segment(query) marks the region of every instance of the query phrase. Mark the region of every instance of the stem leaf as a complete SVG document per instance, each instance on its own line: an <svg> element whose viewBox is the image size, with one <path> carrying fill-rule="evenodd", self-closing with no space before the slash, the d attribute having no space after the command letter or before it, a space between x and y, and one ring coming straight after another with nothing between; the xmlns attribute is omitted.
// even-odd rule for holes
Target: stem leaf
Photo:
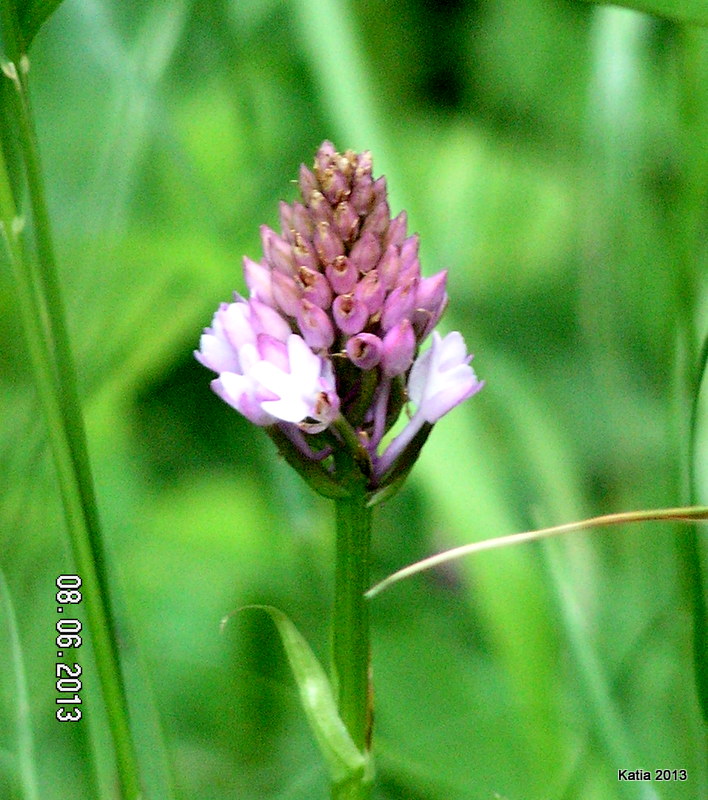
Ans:
<svg viewBox="0 0 708 800"><path fill-rule="evenodd" d="M329 679L309 645L286 614L273 606L263 605L249 605L240 610L259 609L264 611L270 616L278 631L290 666L297 685L305 713L334 783L345 782L364 773L366 763L366 757L358 750L339 715Z"/></svg>
<svg viewBox="0 0 708 800"><path fill-rule="evenodd" d="M23 0L18 0L17 4L20 27L23 42L25 50L27 50L42 24L46 21L61 3L63 0Z"/></svg>

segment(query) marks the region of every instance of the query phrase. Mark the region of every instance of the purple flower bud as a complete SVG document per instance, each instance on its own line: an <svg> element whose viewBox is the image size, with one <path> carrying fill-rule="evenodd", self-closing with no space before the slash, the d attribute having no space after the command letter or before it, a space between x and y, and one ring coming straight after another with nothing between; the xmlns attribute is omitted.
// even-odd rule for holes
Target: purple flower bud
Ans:
<svg viewBox="0 0 708 800"><path fill-rule="evenodd" d="M262 225L260 229L264 253L266 261L275 269L286 275L292 275L294 268L294 264L292 250L289 243L265 225Z"/></svg>
<svg viewBox="0 0 708 800"><path fill-rule="evenodd" d="M401 213L390 222L384 241L383 245L385 249L392 244L399 248L401 247L406 237L407 219L407 215L405 211L401 211Z"/></svg>
<svg viewBox="0 0 708 800"><path fill-rule="evenodd" d="M416 308L424 309L431 312L435 311L440 305L444 298L446 293L447 270L443 270L430 277L421 278L417 286L416 299Z"/></svg>
<svg viewBox="0 0 708 800"><path fill-rule="evenodd" d="M336 205L349 194L349 182L341 170L334 166L329 166L319 177L321 186L324 195L332 205Z"/></svg>
<svg viewBox="0 0 708 800"><path fill-rule="evenodd" d="M369 232L364 232L353 246L350 253L349 258L359 272L364 273L368 272L376 266L381 254L381 250L379 242L376 236Z"/></svg>
<svg viewBox="0 0 708 800"><path fill-rule="evenodd" d="M356 366L364 370L369 370L377 366L381 359L383 350L383 345L380 338L370 333L359 333L348 340L346 346L346 351L349 358Z"/></svg>
<svg viewBox="0 0 708 800"><path fill-rule="evenodd" d="M344 242L348 242L356 236L359 226L359 217L350 202L342 201L337 206L334 211L334 223L339 234Z"/></svg>
<svg viewBox="0 0 708 800"><path fill-rule="evenodd" d="M381 318L381 326L384 331L388 331L396 325L404 318L409 318L413 312L417 295L416 290L417 286L415 281L403 285L399 285L386 297Z"/></svg>
<svg viewBox="0 0 708 800"><path fill-rule="evenodd" d="M304 203L308 206L310 206L312 195L315 191L319 191L316 176L303 164L301 164L299 174L299 187Z"/></svg>
<svg viewBox="0 0 708 800"><path fill-rule="evenodd" d="M418 257L419 245L419 234L414 234L407 238L402 244L400 253L401 257L402 265L405 266L412 260Z"/></svg>
<svg viewBox="0 0 708 800"><path fill-rule="evenodd" d="M400 253L401 265L398 277L398 282L409 281L420 278L420 263L418 258L419 236L415 234L404 241Z"/></svg>
<svg viewBox="0 0 708 800"><path fill-rule="evenodd" d="M334 330L328 315L320 307L303 298L297 313L298 325L304 339L311 348L319 350L329 348L334 340Z"/></svg>
<svg viewBox="0 0 708 800"><path fill-rule="evenodd" d="M337 294L346 294L354 290L358 277L358 271L356 268L346 256L339 256L334 260L333 264L326 266L326 276L333 290Z"/></svg>
<svg viewBox="0 0 708 800"><path fill-rule="evenodd" d="M294 259L297 266L303 266L314 271L319 271L319 261L314 248L309 239L303 237L300 233L295 233L295 244L293 248Z"/></svg>
<svg viewBox="0 0 708 800"><path fill-rule="evenodd" d="M314 230L314 224L310 216L307 208L300 203L294 202L292 209L292 228L305 239L310 239Z"/></svg>
<svg viewBox="0 0 708 800"><path fill-rule="evenodd" d="M412 320L420 341L426 338L438 322L447 304L446 282L447 278L447 270L444 270L428 278L423 278L419 281L416 294L415 311Z"/></svg>
<svg viewBox="0 0 708 800"><path fill-rule="evenodd" d="M368 308L366 304L351 294L344 294L335 298L332 307L332 311L336 325L342 332L349 335L353 335L361 332L367 321L369 314Z"/></svg>
<svg viewBox="0 0 708 800"><path fill-rule="evenodd" d="M376 203L371 211L366 217L363 224L362 231L373 233L378 238L385 235L388 228L390 217L390 209L387 201L385 197Z"/></svg>
<svg viewBox="0 0 708 800"><path fill-rule="evenodd" d="M264 264L257 263L246 257L243 257L243 266L244 276L252 298L256 298L269 306L274 306L275 304L272 293L271 280L271 272Z"/></svg>
<svg viewBox="0 0 708 800"><path fill-rule="evenodd" d="M303 286L303 297L315 305L323 309L327 309L331 305L332 299L332 291L329 282L322 273L313 271L305 267L299 267L298 276Z"/></svg>
<svg viewBox="0 0 708 800"><path fill-rule="evenodd" d="M321 261L326 265L332 264L337 257L344 254L343 242L328 222L319 222L314 233L314 244Z"/></svg>
<svg viewBox="0 0 708 800"><path fill-rule="evenodd" d="M380 312L385 294L385 289L379 280L377 270L371 270L358 282L354 290L354 295L356 299L364 303L368 309L370 316Z"/></svg>
<svg viewBox="0 0 708 800"><path fill-rule="evenodd" d="M328 140L322 142L315 155L314 170L317 179L321 181L323 173L332 166L335 158L338 154L332 142Z"/></svg>
<svg viewBox="0 0 708 800"><path fill-rule="evenodd" d="M279 206L279 215L281 226L281 231L284 238L292 245L294 242L293 209L290 205L283 201L280 201Z"/></svg>
<svg viewBox="0 0 708 800"><path fill-rule="evenodd" d="M396 285L398 276L400 269L400 257L398 248L393 245L389 245L380 260L377 269L379 274L379 278L386 290L390 290Z"/></svg>
<svg viewBox="0 0 708 800"><path fill-rule="evenodd" d="M277 271L273 271L271 275L272 281L272 292L276 305L282 312L291 317L296 315L299 305L302 293L293 279Z"/></svg>
<svg viewBox="0 0 708 800"><path fill-rule="evenodd" d="M330 204L321 192L316 190L312 192L308 206L311 218L315 224L322 222L333 223L333 218Z"/></svg>
<svg viewBox="0 0 708 800"><path fill-rule="evenodd" d="M373 191L372 164L371 154L367 150L359 155L350 196L350 201L354 209L359 215L363 215L368 212L374 197Z"/></svg>
<svg viewBox="0 0 708 800"><path fill-rule="evenodd" d="M403 319L386 334L383 340L383 347L382 364L384 375L390 377L405 373L412 363L416 345L416 341L412 326L408 319Z"/></svg>

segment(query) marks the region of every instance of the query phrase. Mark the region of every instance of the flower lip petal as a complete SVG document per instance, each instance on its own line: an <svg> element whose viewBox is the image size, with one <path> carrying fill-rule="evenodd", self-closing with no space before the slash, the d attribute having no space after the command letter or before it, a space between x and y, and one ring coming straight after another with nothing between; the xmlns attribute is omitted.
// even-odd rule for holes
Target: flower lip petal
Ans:
<svg viewBox="0 0 708 800"><path fill-rule="evenodd" d="M431 347L417 358L409 375L408 388L409 397L418 407L420 413L427 422L434 423L454 407L480 390L484 384L477 379L475 372L469 364L472 356L467 354L465 341L459 332L451 332L443 339L438 332L433 331Z"/></svg>
<svg viewBox="0 0 708 800"><path fill-rule="evenodd" d="M224 338L213 334L205 332L200 338L200 349L194 351L194 355L201 364L217 373L226 371L239 372L240 368L238 356L236 352Z"/></svg>

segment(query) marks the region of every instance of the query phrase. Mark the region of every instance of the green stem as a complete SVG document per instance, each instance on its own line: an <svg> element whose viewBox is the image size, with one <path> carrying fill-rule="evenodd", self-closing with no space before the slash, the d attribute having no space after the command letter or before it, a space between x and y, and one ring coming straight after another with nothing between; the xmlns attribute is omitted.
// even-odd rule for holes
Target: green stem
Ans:
<svg viewBox="0 0 708 800"><path fill-rule="evenodd" d="M369 611L365 593L368 588L372 510L367 506L365 485L349 454L341 453L336 469L341 475L343 470L351 475L351 493L349 497L336 500L336 563L333 632L333 658L337 703L340 716L360 752L368 753L370 744L371 720ZM337 800L364 800L370 796L371 777L367 770L365 775L332 786L332 799Z"/></svg>
<svg viewBox="0 0 708 800"><path fill-rule="evenodd" d="M682 426L679 443L686 455L686 466L682 479L684 495L691 502L706 501L698 497L696 479L696 443L699 397L708 353L705 342L699 354L696 324L705 222L708 160L705 147L705 138L708 131L708 94L705 83L705 72L708 65L708 32L698 27L685 25L679 29L678 47L679 106L678 110L679 188L676 205L677 222L670 238L675 250L673 257L678 280L677 295L680 301L680 318L683 322L682 337L683 372L677 385L676 398L680 413L676 415ZM697 695L704 722L708 726L708 610L705 597L705 588L708 580L699 534L695 531L684 541L680 552L681 568L688 606L692 608L694 673ZM708 762L704 761L704 785L708 768Z"/></svg>
<svg viewBox="0 0 708 800"><path fill-rule="evenodd" d="M39 397L44 409L77 571L81 578L87 619L115 751L122 798L132 800L141 794L136 755L128 720L127 703L122 679L114 619L109 601L107 568L88 456L84 426L67 332L65 326L38 153L23 71L15 62L4 62L2 80L11 79L15 91L10 93L8 118L16 127L32 211L38 264L28 252L22 232L22 222L14 198L22 193L13 190L3 152L0 152L0 218L10 260L15 274L19 306ZM13 32L6 9L1 20L6 45ZM17 63L27 65L23 56Z"/></svg>

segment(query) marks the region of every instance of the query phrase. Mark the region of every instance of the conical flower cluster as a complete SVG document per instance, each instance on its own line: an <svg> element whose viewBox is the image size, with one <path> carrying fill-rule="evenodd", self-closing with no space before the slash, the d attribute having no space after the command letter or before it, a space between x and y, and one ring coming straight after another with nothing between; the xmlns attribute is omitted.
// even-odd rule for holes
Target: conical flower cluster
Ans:
<svg viewBox="0 0 708 800"><path fill-rule="evenodd" d="M265 426L293 464L310 472L313 461L336 482L333 454L340 447L352 448L372 488L377 488L401 459L412 464L432 424L450 409L480 389L460 334L434 335L431 348L416 359L419 347L432 331L447 305L446 272L421 277L418 235L408 236L405 211L391 220L385 178L373 179L371 154L338 153L330 142L321 144L312 171L302 164L299 177L300 202L280 204L281 234L262 225L263 258L258 262L244 258L244 275L251 297L219 306L211 327L204 331L196 357L220 376L211 383L215 392L255 424ZM418 407L406 427L380 456L376 450L409 399Z"/></svg>

